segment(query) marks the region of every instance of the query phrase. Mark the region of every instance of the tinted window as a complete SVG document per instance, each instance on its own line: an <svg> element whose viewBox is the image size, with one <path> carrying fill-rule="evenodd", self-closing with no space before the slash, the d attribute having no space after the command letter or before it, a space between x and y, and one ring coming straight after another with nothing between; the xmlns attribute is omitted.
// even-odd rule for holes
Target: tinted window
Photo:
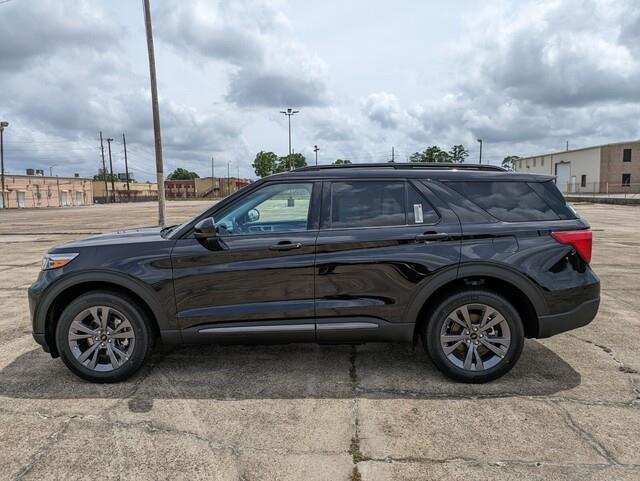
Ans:
<svg viewBox="0 0 640 481"><path fill-rule="evenodd" d="M450 182L449 186L481 207L499 220L514 222L523 221L556 220L560 218L544 199L525 182Z"/></svg>
<svg viewBox="0 0 640 481"><path fill-rule="evenodd" d="M623 162L631 162L631 149L624 149L623 152Z"/></svg>
<svg viewBox="0 0 640 481"><path fill-rule="evenodd" d="M331 211L331 227L338 228L384 226L402 225L406 223L404 203L405 189L404 182L364 181L358 182L332 182Z"/></svg>
<svg viewBox="0 0 640 481"><path fill-rule="evenodd" d="M567 204L562 194L553 181L548 181L544 182L533 182L528 184L554 211L560 219L573 219L578 217L573 210ZM585 178L586 183L586 175Z"/></svg>
<svg viewBox="0 0 640 481"><path fill-rule="evenodd" d="M433 224L438 222L439 216L431 206L417 190L416 188L408 184L407 221L408 225L415 224Z"/></svg>

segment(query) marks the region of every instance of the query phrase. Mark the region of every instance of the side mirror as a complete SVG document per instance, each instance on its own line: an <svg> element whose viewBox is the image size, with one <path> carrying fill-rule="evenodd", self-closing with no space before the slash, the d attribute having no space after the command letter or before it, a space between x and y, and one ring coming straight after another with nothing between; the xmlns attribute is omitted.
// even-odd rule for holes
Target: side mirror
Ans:
<svg viewBox="0 0 640 481"><path fill-rule="evenodd" d="M256 208L249 210L247 213L247 220L250 222L255 222L259 220L260 218L260 213Z"/></svg>
<svg viewBox="0 0 640 481"><path fill-rule="evenodd" d="M196 224L194 228L194 237L198 239L206 239L216 237L217 233L215 223L213 217L207 217Z"/></svg>

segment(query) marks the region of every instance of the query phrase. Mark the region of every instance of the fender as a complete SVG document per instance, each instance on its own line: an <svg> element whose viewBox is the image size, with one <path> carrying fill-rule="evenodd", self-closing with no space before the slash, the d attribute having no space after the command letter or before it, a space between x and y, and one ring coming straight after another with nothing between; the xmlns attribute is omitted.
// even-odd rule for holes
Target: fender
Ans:
<svg viewBox="0 0 640 481"><path fill-rule="evenodd" d="M429 297L446 284L462 278L473 276L480 276L493 277L508 282L520 290L528 297L538 316L548 314L548 306L542 294L532 280L508 266L489 262L474 262L456 265L439 272L424 283L419 289L405 312L405 322L415 323L420 311Z"/></svg>
<svg viewBox="0 0 640 481"><path fill-rule="evenodd" d="M548 305L541 290L537 285L534 280L526 276L517 270L506 264L501 264L493 262L480 262L469 262L460 264L458 272L458 278L462 278L472 276L484 276L493 277L509 283L516 287L525 294L531 303L538 317L549 313Z"/></svg>
<svg viewBox="0 0 640 481"><path fill-rule="evenodd" d="M34 316L33 333L46 333L47 314L56 298L67 289L83 284L91 282L109 283L130 291L142 299L149 308L154 316L164 342L166 337L169 342L180 342L180 338L173 340L176 335L180 337L175 316L167 311L170 306L163 306L157 293L149 286L134 278L122 273L106 270L98 269L96 270L84 271L77 273L70 273L52 284L40 297ZM49 333L47 333L47 341L49 341Z"/></svg>

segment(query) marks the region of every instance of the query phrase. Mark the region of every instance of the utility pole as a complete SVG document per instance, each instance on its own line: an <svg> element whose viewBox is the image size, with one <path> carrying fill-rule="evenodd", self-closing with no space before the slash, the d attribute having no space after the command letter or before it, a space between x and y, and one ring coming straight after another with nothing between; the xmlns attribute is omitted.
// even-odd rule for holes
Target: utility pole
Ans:
<svg viewBox="0 0 640 481"><path fill-rule="evenodd" d="M394 163L395 161L395 153L394 146L392 146L391 157L391 162Z"/></svg>
<svg viewBox="0 0 640 481"><path fill-rule="evenodd" d="M317 167L318 163L318 151L320 150L318 146L316 145L314 145L314 149L313 149L315 153L315 164Z"/></svg>
<svg viewBox="0 0 640 481"><path fill-rule="evenodd" d="M4 209L8 208L7 205L8 202L5 201L5 178L4 163L3 140L3 134L4 128L9 126L9 123L5 121L0 121L0 163L1 185L1 189L0 194L2 197L2 208Z"/></svg>
<svg viewBox="0 0 640 481"><path fill-rule="evenodd" d="M292 110L292 109L288 107L286 111L280 111L280 112L288 117L288 134L289 144L290 170L293 170L293 160L291 157L292 152L291 129L291 117L300 112L297 110Z"/></svg>
<svg viewBox="0 0 640 481"><path fill-rule="evenodd" d="M228 169L227 170L227 183L228 191L227 195L230 195L231 191L230 180L230 164L228 161L227 165Z"/></svg>
<svg viewBox="0 0 640 481"><path fill-rule="evenodd" d="M211 158L211 195L214 195L216 188L216 184L215 167L213 163L213 155Z"/></svg>
<svg viewBox="0 0 640 481"><path fill-rule="evenodd" d="M122 137L123 139L124 153L125 164L126 182L128 196L130 194L130 190L128 164L127 151L125 134L123 132Z"/></svg>
<svg viewBox="0 0 640 481"><path fill-rule="evenodd" d="M566 151L570 150L569 149L569 142L567 139L566 144Z"/></svg>
<svg viewBox="0 0 640 481"><path fill-rule="evenodd" d="M59 179L58 175L56 175L57 191L58 195L58 199L59 207L63 207L62 206L60 191L60 186Z"/></svg>
<svg viewBox="0 0 640 481"><path fill-rule="evenodd" d="M145 21L146 36L147 42L149 63L152 103L154 131L156 164L158 191L158 211L159 209L158 221L160 226L165 226L165 194L164 185L163 162L159 110L157 88L155 59L152 28L150 6L149 0L143 0Z"/></svg>
<svg viewBox="0 0 640 481"><path fill-rule="evenodd" d="M115 185L113 172L112 161L112 156L111 149L110 145L113 140L112 138L107 138L106 140L108 144L109 163L110 165L110 172L112 191L112 202L116 203L115 192Z"/></svg>
<svg viewBox="0 0 640 481"><path fill-rule="evenodd" d="M107 181L107 175L105 159L104 151L103 138L102 131L100 131L101 152L102 156L103 173L103 177L105 186L105 203L108 202L109 194L108 186Z"/></svg>
<svg viewBox="0 0 640 481"><path fill-rule="evenodd" d="M479 164L482 164L482 152L483 140L481 139L477 139L480 145L479 158Z"/></svg>

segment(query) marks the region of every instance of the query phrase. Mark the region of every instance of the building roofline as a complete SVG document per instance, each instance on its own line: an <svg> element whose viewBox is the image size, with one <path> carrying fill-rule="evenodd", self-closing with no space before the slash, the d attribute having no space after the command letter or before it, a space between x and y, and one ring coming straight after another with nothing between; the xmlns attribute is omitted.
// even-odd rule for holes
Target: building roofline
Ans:
<svg viewBox="0 0 640 481"><path fill-rule="evenodd" d="M540 154L532 155L521 157L516 160L526 160L546 156L563 154L564 153L568 153L594 149L612 146L616 146L625 144L636 143L640 142L640 139L633 140L617 142L602 144L591 146L559 151L551 152Z"/></svg>
<svg viewBox="0 0 640 481"><path fill-rule="evenodd" d="M15 177L35 179L49 179L53 180L57 179L62 180L79 180L92 181L95 179L88 177L62 176L31 175L23 174L15 174L4 172L5 179L7 177Z"/></svg>

